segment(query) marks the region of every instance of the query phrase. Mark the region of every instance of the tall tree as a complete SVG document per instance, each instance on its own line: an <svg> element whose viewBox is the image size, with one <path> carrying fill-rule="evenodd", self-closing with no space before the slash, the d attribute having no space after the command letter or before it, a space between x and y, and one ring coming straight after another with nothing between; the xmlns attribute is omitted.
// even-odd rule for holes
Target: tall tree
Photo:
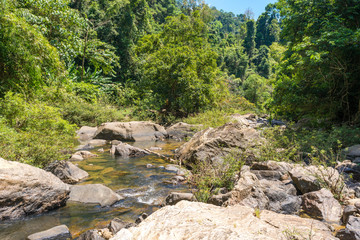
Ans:
<svg viewBox="0 0 360 240"><path fill-rule="evenodd" d="M253 20L249 20L246 24L246 37L245 37L243 45L247 54L248 54L250 61L254 55L255 47L255 33L256 35L255 21Z"/></svg>

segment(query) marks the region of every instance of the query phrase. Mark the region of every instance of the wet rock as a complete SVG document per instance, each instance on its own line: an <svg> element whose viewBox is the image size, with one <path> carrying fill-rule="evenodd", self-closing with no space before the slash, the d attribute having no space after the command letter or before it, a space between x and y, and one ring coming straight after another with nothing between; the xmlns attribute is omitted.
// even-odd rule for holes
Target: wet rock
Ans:
<svg viewBox="0 0 360 240"><path fill-rule="evenodd" d="M133 226L133 224L131 223L125 222L120 219L116 218L114 218L110 223L108 226L108 229L114 234L115 234L123 228L128 228Z"/></svg>
<svg viewBox="0 0 360 240"><path fill-rule="evenodd" d="M335 236L341 240L359 240L360 238L360 218L358 217L350 216L347 224L345 229L341 229Z"/></svg>
<svg viewBox="0 0 360 240"><path fill-rule="evenodd" d="M100 126L97 131L94 138L109 140L132 141L153 141L160 140L164 139L167 135L165 128L157 124L150 122L140 122L135 121L131 122L115 122L105 123Z"/></svg>
<svg viewBox="0 0 360 240"><path fill-rule="evenodd" d="M0 220L14 219L33 214L37 214L51 210L65 205L67 199L69 194L69 186L52 174L41 169L25 164L17 162L9 161L0 158Z"/></svg>
<svg viewBox="0 0 360 240"><path fill-rule="evenodd" d="M165 166L165 170L170 171L176 172L177 175L182 176L186 176L191 175L191 172L184 168L178 165L173 164L169 164Z"/></svg>
<svg viewBox="0 0 360 240"><path fill-rule="evenodd" d="M334 240L336 239L326 225L319 221L311 219L306 219L295 216L278 214L270 211L262 211L259 218L254 215L254 209L244 206L237 205L225 208L203 203L195 202L182 201L174 206L167 206L156 211L137 227L122 230L116 234L112 240L129 239L145 240L166 239L176 240L185 239L231 240L247 239L262 240L273 240L286 239L284 233L290 230L307 237L311 234L311 239L322 240Z"/></svg>
<svg viewBox="0 0 360 240"><path fill-rule="evenodd" d="M71 189L69 201L79 202L83 203L98 204L102 206L109 206L122 199L124 199L122 197L117 194L109 188L101 184L88 184L86 185L77 185L71 186L70 190Z"/></svg>
<svg viewBox="0 0 360 240"><path fill-rule="evenodd" d="M98 230L94 229L95 230L89 230L79 236L78 240L105 240L105 238L103 238L100 234Z"/></svg>
<svg viewBox="0 0 360 240"><path fill-rule="evenodd" d="M201 125L194 125L181 122L179 122L166 129L166 130L168 134L169 138L180 140L184 139L188 137L192 137L195 133L196 132L200 129Z"/></svg>
<svg viewBox="0 0 360 240"><path fill-rule="evenodd" d="M254 128L244 128L240 123L229 123L215 129L209 128L195 134L190 140L190 141L182 145L176 153L175 157L187 166L191 167L191 165L206 161L212 164L221 164L223 161L223 157L236 150L240 152L245 150L249 151L250 148L259 145L261 139L259 134ZM249 155L251 155L250 151Z"/></svg>
<svg viewBox="0 0 360 240"><path fill-rule="evenodd" d="M61 226L57 226L42 232L35 233L27 237L27 240L67 240L72 238L72 237L68 228L66 225L59 225Z"/></svg>
<svg viewBox="0 0 360 240"><path fill-rule="evenodd" d="M192 201L197 201L194 195L195 194L189 193L172 192L165 198L166 205L174 205L183 200Z"/></svg>
<svg viewBox="0 0 360 240"><path fill-rule="evenodd" d="M99 151L97 152L103 153L105 151L103 150L105 149L101 148L97 150Z"/></svg>
<svg viewBox="0 0 360 240"><path fill-rule="evenodd" d="M81 161L88 158L96 157L97 155L92 153L88 151L78 151L72 155L70 159L70 160L77 161Z"/></svg>
<svg viewBox="0 0 360 240"><path fill-rule="evenodd" d="M326 189L322 189L319 191L311 192L303 195L302 198L303 201L302 206L303 210L310 216L317 219L324 220L328 222L332 222L337 223L339 222L342 215L342 210L341 206L337 200L335 199L330 191Z"/></svg>
<svg viewBox="0 0 360 240"><path fill-rule="evenodd" d="M181 176L175 176L171 178L173 179L172 180L176 181L177 182L184 182L186 180L185 177Z"/></svg>
<svg viewBox="0 0 360 240"><path fill-rule="evenodd" d="M274 120L271 121L271 125L274 126L286 126L286 125L283 121L279 120L272 119Z"/></svg>
<svg viewBox="0 0 360 240"><path fill-rule="evenodd" d="M94 137L97 130L97 127L93 127L83 126L76 132L79 139L79 141L84 142L90 140Z"/></svg>
<svg viewBox="0 0 360 240"><path fill-rule="evenodd" d="M76 148L75 149L75 150L80 151L85 151L94 149L94 146L92 146L89 144L84 144L82 145L81 145Z"/></svg>
<svg viewBox="0 0 360 240"><path fill-rule="evenodd" d="M147 163L146 168L156 168L156 166L152 164L148 164Z"/></svg>
<svg viewBox="0 0 360 240"><path fill-rule="evenodd" d="M121 143L115 146L113 144L111 151L114 155L124 157L122 158L127 158L142 157L146 155L151 154L147 151L136 147L134 147L126 143Z"/></svg>
<svg viewBox="0 0 360 240"><path fill-rule="evenodd" d="M140 216L135 220L135 224L139 224L145 220L148 216L148 214L144 213L142 213L141 216Z"/></svg>
<svg viewBox="0 0 360 240"><path fill-rule="evenodd" d="M150 147L149 149L153 151L162 150L162 148L160 147Z"/></svg>
<svg viewBox="0 0 360 240"><path fill-rule="evenodd" d="M44 170L52 173L59 178L64 182L70 184L74 184L88 177L89 175L87 172L79 168L70 162L66 161L54 161L44 168Z"/></svg>

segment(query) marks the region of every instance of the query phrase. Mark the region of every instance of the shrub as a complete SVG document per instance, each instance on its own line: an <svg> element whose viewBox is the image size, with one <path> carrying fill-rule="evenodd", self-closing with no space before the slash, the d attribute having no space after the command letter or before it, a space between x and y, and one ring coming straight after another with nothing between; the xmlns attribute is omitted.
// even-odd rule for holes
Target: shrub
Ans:
<svg viewBox="0 0 360 240"><path fill-rule="evenodd" d="M4 98L0 103L0 156L9 160L22 162L41 167L52 161L64 159L68 157L60 152L66 151L73 146L76 126L63 119L58 108L52 107L47 105L42 102L34 100L28 103L20 94L7 93Z"/></svg>
<svg viewBox="0 0 360 240"><path fill-rule="evenodd" d="M233 189L237 174L240 173L241 169L245 162L243 156L242 152L235 150L224 157L221 162L215 163L205 161L193 167L193 174L191 179L191 183L195 185L198 190L195 194L198 201L207 202L213 193L216 193L217 189L225 187L228 191Z"/></svg>

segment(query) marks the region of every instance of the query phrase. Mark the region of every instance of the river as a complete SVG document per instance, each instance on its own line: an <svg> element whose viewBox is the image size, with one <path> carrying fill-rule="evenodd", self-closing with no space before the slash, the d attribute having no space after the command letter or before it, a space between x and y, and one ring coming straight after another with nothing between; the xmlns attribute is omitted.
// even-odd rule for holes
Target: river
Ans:
<svg viewBox="0 0 360 240"><path fill-rule="evenodd" d="M58 225L64 224L68 226L74 238L78 237L81 233L89 229L100 228L105 227L112 219L116 217L126 221L133 222L142 213L150 214L159 208L164 199L170 192L175 191L185 192L189 190L187 184L179 184L175 185L169 182L171 177L175 176L175 172L166 170L165 166L169 164L166 160L160 158L154 155L149 155L144 157L127 159L112 156L109 151L111 145L105 145L103 153L97 151L99 148L92 149L91 152L96 153L98 157L87 159L83 161L74 163L89 173L89 178L78 184L93 184L97 183L104 184L124 197L124 199L116 203L110 207L101 207L97 205L81 204L72 202L68 202L66 206L41 215L37 215L14 221L10 221L0 222L0 240L23 240L30 234L48 229ZM180 146L182 142L171 141L170 140L163 142L137 142L129 144L142 148L158 147L162 149L155 151L167 155L173 155L173 150ZM148 169L147 164L152 164L154 167Z"/></svg>

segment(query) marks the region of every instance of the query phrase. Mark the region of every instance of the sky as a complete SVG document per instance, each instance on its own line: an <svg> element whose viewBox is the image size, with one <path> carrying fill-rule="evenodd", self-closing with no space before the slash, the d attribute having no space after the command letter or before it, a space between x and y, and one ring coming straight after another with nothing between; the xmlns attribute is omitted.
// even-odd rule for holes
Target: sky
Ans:
<svg viewBox="0 0 360 240"><path fill-rule="evenodd" d="M205 0L205 2L211 6L215 6L216 8L220 10L222 9L227 12L232 12L235 14L239 14L243 13L249 8L254 12L254 16L256 20L258 16L265 11L265 6L270 3L274 3L277 1L275 0Z"/></svg>

